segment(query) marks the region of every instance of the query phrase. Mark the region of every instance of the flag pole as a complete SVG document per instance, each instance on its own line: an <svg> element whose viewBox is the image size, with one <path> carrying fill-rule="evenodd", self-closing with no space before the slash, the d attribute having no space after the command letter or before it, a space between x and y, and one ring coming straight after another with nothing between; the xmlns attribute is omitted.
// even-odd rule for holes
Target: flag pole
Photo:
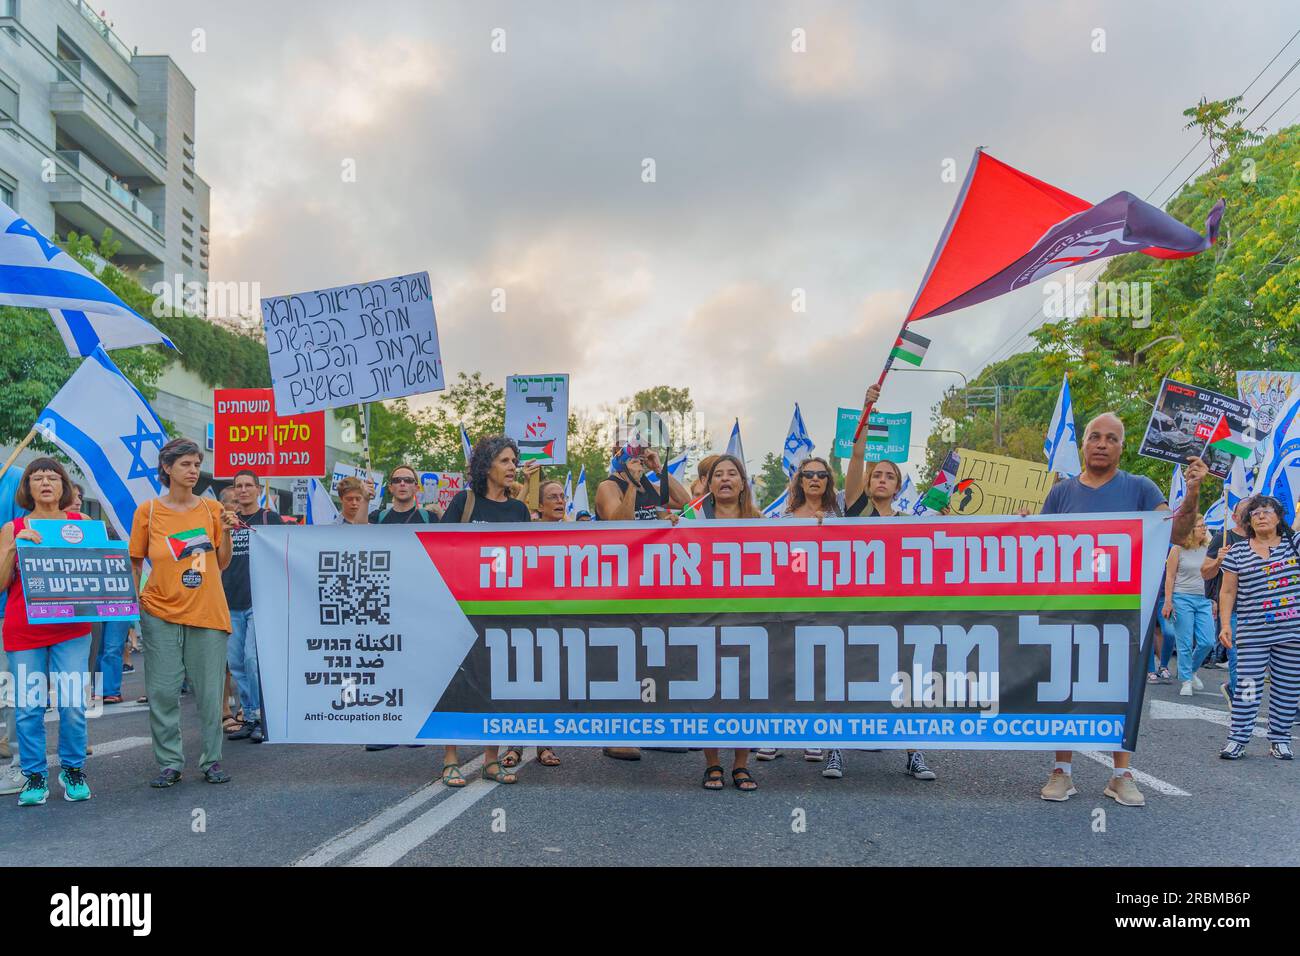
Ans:
<svg viewBox="0 0 1300 956"><path fill-rule="evenodd" d="M863 412L854 435L854 444L858 441L862 431L867 424L875 403L869 403L864 407ZM893 353L893 345L891 344L889 353L885 362L884 367L876 383L877 389L882 389L884 381L891 370L895 359ZM895 341L899 339L907 329L911 319L905 318Z"/></svg>
<svg viewBox="0 0 1300 956"><path fill-rule="evenodd" d="M0 467L0 478L4 475L16 460L21 453L31 442L37 434L37 429L33 427Z"/></svg>
<svg viewBox="0 0 1300 956"><path fill-rule="evenodd" d="M358 403L359 414L359 418L366 469L368 473L372 471L371 452L368 432L367 415L367 411L365 403Z"/></svg>

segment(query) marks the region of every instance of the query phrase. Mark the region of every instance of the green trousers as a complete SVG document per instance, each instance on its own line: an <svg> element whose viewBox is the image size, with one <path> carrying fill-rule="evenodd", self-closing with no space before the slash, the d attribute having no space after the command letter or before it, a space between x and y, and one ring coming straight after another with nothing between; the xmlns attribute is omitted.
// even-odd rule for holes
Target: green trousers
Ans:
<svg viewBox="0 0 1300 956"><path fill-rule="evenodd" d="M199 718L201 746L200 769L205 771L220 759L224 738L222 728L222 699L225 683L228 635L222 631L172 623L153 616L142 608L140 621L145 672L145 687L149 699L150 727L155 758L161 768L182 771L185 763L182 747L180 700L182 682L187 675L192 685Z"/></svg>

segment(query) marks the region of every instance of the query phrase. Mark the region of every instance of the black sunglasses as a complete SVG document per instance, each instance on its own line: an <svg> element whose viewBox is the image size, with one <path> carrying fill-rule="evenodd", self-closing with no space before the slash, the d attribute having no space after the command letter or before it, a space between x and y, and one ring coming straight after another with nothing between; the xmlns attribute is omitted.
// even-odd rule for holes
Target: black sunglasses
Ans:
<svg viewBox="0 0 1300 956"><path fill-rule="evenodd" d="M805 478L825 480L830 477L830 471L820 470L815 471L811 470L805 470L801 472L801 477Z"/></svg>
<svg viewBox="0 0 1300 956"><path fill-rule="evenodd" d="M396 476L391 478L390 479L390 484L416 484L417 482L416 478L405 476Z"/></svg>

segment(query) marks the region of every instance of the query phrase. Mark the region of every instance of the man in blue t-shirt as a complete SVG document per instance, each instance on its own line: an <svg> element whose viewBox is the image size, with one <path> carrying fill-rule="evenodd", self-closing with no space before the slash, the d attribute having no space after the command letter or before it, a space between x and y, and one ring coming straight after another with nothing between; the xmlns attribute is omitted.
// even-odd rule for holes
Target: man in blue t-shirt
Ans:
<svg viewBox="0 0 1300 956"><path fill-rule="evenodd" d="M1087 514L1170 510L1165 497L1150 479L1122 471L1118 466L1123 451L1124 424L1116 414L1107 411L1090 421L1085 430L1082 474L1058 483L1051 489L1044 503L1041 514ZM1172 541L1185 540L1191 531L1198 513L1200 483L1208 470L1200 458L1191 458L1185 467L1186 495L1173 519ZM1131 753L1120 751L1113 754L1114 770L1103 794L1126 806L1144 806L1145 800L1129 769ZM1077 792L1072 781L1072 751L1056 752L1056 761L1048 781L1039 794L1045 800L1061 803Z"/></svg>

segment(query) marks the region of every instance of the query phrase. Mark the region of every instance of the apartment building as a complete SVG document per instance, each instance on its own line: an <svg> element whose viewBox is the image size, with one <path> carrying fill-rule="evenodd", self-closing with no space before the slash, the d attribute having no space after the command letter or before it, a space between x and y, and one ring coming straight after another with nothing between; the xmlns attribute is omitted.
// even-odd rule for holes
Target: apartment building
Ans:
<svg viewBox="0 0 1300 956"><path fill-rule="evenodd" d="M126 44L85 0L0 0L0 198L44 234L86 233L97 239L109 227L121 245L114 264L133 271L146 288L158 281L207 284L209 269L209 187L196 173L195 88L168 55L143 56Z"/></svg>

